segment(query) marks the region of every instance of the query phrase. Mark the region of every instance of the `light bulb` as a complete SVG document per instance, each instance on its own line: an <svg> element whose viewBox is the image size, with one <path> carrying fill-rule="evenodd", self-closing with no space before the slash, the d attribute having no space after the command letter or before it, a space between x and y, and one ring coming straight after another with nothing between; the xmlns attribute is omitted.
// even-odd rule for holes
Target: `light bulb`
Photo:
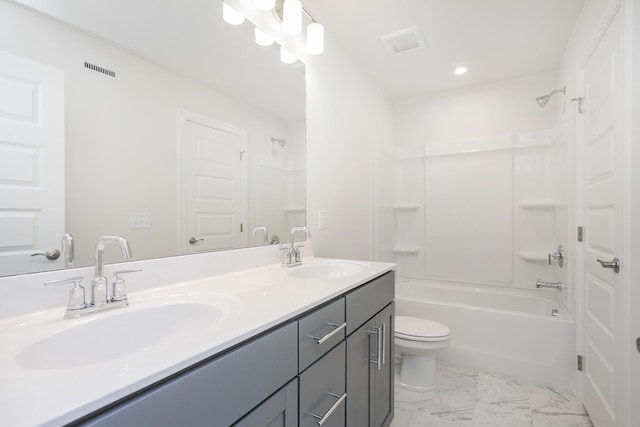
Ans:
<svg viewBox="0 0 640 427"><path fill-rule="evenodd" d="M453 71L455 75L462 75L468 72L468 67L464 66L459 66Z"/></svg>
<svg viewBox="0 0 640 427"><path fill-rule="evenodd" d="M307 31L306 48L309 54L317 55L323 53L324 49L324 25L314 22L307 27Z"/></svg>
<svg viewBox="0 0 640 427"><path fill-rule="evenodd" d="M283 10L283 33L290 35L297 35L301 33L302 27L302 3L298 0L285 0Z"/></svg>
<svg viewBox="0 0 640 427"><path fill-rule="evenodd" d="M239 25L243 23L245 19L243 15L238 12L230 6L227 3L223 1L223 18L226 23L233 25Z"/></svg>
<svg viewBox="0 0 640 427"><path fill-rule="evenodd" d="M255 27L255 41L258 45L263 46L269 46L273 44L274 43L274 39L272 38L257 27Z"/></svg>
<svg viewBox="0 0 640 427"><path fill-rule="evenodd" d="M288 51L283 47L281 47L280 50L280 58L283 63L287 64L291 64L296 62L297 61L297 57Z"/></svg>
<svg viewBox="0 0 640 427"><path fill-rule="evenodd" d="M265 11L269 11L272 10L275 6L275 0L254 0L254 3L257 8Z"/></svg>

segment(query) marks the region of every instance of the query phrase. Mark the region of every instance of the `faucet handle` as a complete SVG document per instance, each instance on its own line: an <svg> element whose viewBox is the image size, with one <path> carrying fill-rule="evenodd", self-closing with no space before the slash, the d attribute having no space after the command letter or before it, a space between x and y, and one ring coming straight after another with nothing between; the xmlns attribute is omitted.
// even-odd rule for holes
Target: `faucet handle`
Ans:
<svg viewBox="0 0 640 427"><path fill-rule="evenodd" d="M69 292L69 299L68 301L67 310L77 310L82 309L86 307L85 291L84 287L80 285L81 281L85 278L82 276L78 276L72 278L53 280L45 281L43 285L48 286L59 285L73 283L74 285Z"/></svg>
<svg viewBox="0 0 640 427"><path fill-rule="evenodd" d="M129 270L123 270L114 272L114 278L112 284L112 296L111 301L114 302L119 301L123 301L127 299L126 288L126 283L124 279L119 276L126 274L143 271L140 269L131 269Z"/></svg>

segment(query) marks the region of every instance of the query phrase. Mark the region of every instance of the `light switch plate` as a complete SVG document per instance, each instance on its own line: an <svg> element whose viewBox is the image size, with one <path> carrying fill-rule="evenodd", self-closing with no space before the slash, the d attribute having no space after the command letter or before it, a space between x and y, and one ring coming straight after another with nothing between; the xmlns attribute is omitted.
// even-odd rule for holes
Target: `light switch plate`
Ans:
<svg viewBox="0 0 640 427"><path fill-rule="evenodd" d="M151 228L151 224L150 213L130 213L130 221L129 225L130 229L146 229Z"/></svg>

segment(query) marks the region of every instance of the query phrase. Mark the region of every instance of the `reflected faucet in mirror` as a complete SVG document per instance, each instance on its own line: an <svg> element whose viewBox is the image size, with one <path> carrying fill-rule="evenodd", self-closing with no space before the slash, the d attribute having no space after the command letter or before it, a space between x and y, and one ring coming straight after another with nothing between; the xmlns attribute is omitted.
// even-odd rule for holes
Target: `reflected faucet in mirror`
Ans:
<svg viewBox="0 0 640 427"><path fill-rule="evenodd" d="M262 230L264 234L264 243L263 243L265 246L269 244L269 241L267 227L265 226L255 226L252 232L252 237L256 237L255 236L257 232Z"/></svg>

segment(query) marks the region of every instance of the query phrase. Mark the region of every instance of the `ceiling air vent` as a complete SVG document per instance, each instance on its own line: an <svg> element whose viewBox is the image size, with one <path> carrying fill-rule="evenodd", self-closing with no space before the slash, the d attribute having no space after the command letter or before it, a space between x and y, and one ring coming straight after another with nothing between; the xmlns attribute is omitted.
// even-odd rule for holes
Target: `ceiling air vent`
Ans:
<svg viewBox="0 0 640 427"><path fill-rule="evenodd" d="M116 74L115 72L110 70L85 61L84 64L85 68L104 74L115 78Z"/></svg>
<svg viewBox="0 0 640 427"><path fill-rule="evenodd" d="M406 29L382 36L381 39L390 52L395 55L409 52L421 49L427 46L423 37L418 28L414 26Z"/></svg>

